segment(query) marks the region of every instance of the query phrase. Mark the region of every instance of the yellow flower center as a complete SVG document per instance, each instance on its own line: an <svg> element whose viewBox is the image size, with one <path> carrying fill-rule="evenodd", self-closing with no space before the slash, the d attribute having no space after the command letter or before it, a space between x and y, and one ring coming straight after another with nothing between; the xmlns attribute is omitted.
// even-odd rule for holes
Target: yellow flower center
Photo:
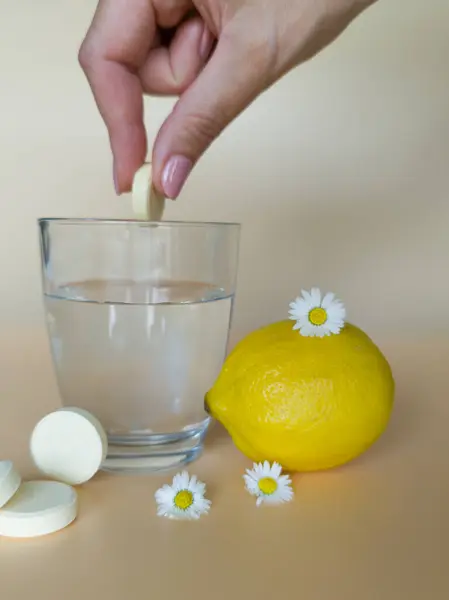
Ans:
<svg viewBox="0 0 449 600"><path fill-rule="evenodd" d="M259 488L263 494L267 495L271 495L277 490L278 486L277 482L272 478L270 477L264 477L259 480L258 484Z"/></svg>
<svg viewBox="0 0 449 600"><path fill-rule="evenodd" d="M175 506L181 510L185 510L189 508L193 503L193 495L190 491L186 490L182 490L175 495L174 502Z"/></svg>
<svg viewBox="0 0 449 600"><path fill-rule="evenodd" d="M326 310L320 307L315 307L310 311L308 316L309 320L312 324L316 326L320 326L324 324L327 320L327 315Z"/></svg>

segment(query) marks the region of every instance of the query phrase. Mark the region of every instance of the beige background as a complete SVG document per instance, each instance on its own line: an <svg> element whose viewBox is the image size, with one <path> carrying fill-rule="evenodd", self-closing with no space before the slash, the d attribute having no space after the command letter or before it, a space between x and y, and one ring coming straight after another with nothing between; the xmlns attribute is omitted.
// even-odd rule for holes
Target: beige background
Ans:
<svg viewBox="0 0 449 600"><path fill-rule="evenodd" d="M261 323L285 317L288 303L301 287L315 284L338 293L347 304L350 319L374 333L386 330L436 332L449 329L446 307L449 294L447 271L449 207L449 78L447 68L449 52L449 6L445 0L381 0L337 42L316 59L294 72L262 97L230 127L199 164L181 198L168 210L169 219L236 220L243 223L239 292L234 324L234 340ZM112 188L111 161L106 133L77 62L77 50L95 6L95 0L0 0L0 73L0 176L2 195L2 218L0 222L0 270L2 277L0 324L42 322L35 219L40 216L131 216L129 197L116 198ZM150 140L169 109L172 100L149 100L146 106Z"/></svg>
<svg viewBox="0 0 449 600"><path fill-rule="evenodd" d="M449 596L449 484L448 401L449 376L447 361L449 342L410 344L396 341L383 344L398 381L396 404L389 429L372 449L350 465L329 472L294 476L295 501L283 507L255 507L254 500L244 491L241 476L250 464L235 448L218 427L209 435L205 454L189 468L207 484L207 493L213 504L210 514L198 522L177 523L156 517L153 495L158 487L170 481L171 476L123 477L101 474L79 488L80 515L72 526L55 535L33 540L12 540L0 537L0 580L2 600L179 600L447 600ZM35 476L27 454L28 438L38 418L59 404L42 335L29 336L29 331L22 337L0 337L0 356L8 351L7 371L0 379L1 416L0 421L0 456L12 458L25 477Z"/></svg>
<svg viewBox="0 0 449 600"><path fill-rule="evenodd" d="M170 600L180 597L258 599L299 595L308 600L415 600L449 598L447 559L449 552L448 344L445 340L449 329L447 259L449 248L449 74L449 6L445 0L382 0L319 58L288 76L232 125L201 161L179 201L169 208L173 219L234 220L243 222L241 264L233 341L261 323L285 317L288 302L302 286L318 285L335 291L346 301L350 318L379 340L393 367L399 390L391 427L374 449L350 466L329 473L295 477L296 502L281 511L255 511L251 499L242 492L240 476L247 462L219 431L209 439L208 450L193 470L208 483L215 508L205 522L180 527L154 517L152 493L166 478L113 478L103 475L80 490L81 512L77 524L59 535L27 543L0 539L0 581L2 598L112 599L148 597ZM94 0L0 0L0 176L2 195L0 229L0 332L0 456L13 458L26 476L33 474L26 451L29 433L37 418L58 404L43 325L35 219L40 216L131 216L129 199L114 197L107 137L77 62L77 50L94 8ZM170 107L171 100L148 101L147 120L151 138Z"/></svg>

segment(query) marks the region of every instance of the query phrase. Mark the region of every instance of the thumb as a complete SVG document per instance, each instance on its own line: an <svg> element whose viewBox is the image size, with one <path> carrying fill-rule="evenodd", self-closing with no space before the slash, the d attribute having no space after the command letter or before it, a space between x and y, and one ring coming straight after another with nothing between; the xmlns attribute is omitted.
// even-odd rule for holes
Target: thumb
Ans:
<svg viewBox="0 0 449 600"><path fill-rule="evenodd" d="M182 94L172 112L163 124L156 139L153 150L154 181L157 188L169 198L177 197L193 167L203 153L232 120L236 117L266 88L269 81L271 61L267 51L267 44L242 42L239 37L222 34L211 58L192 85Z"/></svg>

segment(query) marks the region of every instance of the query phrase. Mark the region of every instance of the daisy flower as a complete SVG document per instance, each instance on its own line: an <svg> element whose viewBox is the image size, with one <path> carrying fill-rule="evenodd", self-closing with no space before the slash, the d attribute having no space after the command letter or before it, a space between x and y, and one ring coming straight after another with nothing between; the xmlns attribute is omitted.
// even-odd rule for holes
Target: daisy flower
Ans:
<svg viewBox="0 0 449 600"><path fill-rule="evenodd" d="M175 475L171 485L165 485L156 491L155 498L158 507L157 512L158 516L163 516L175 519L199 519L201 515L208 513L212 502L204 497L206 489L205 484L197 480L196 476L190 477L186 470Z"/></svg>
<svg viewBox="0 0 449 600"><path fill-rule="evenodd" d="M334 334L338 334L344 325L346 314L345 308L342 302L336 299L334 293L328 293L322 298L321 291L317 288L312 288L311 292L302 291L300 297L290 304L289 319L296 321L293 330L298 330L301 335L308 337L322 337Z"/></svg>
<svg viewBox="0 0 449 600"><path fill-rule="evenodd" d="M243 475L247 491L252 495L257 497L256 505L258 506L263 503L274 504L278 504L288 502L293 499L293 492L291 486L291 479L286 475L281 475L282 469L280 465L275 462L270 466L269 461L262 463L254 464L252 469L247 469L246 475Z"/></svg>

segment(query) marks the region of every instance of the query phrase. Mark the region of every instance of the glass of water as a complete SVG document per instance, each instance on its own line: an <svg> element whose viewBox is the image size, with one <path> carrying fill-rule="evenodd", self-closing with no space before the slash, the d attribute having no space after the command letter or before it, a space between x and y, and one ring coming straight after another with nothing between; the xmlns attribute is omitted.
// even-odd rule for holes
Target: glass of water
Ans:
<svg viewBox="0 0 449 600"><path fill-rule="evenodd" d="M103 469L115 471L153 471L175 467L195 459L201 451L210 419L204 410L204 397L218 375L225 357L235 289L240 228L236 223L157 222L83 219L39 219L45 313L55 371L63 405L87 409L101 421L108 435L109 451Z"/></svg>

